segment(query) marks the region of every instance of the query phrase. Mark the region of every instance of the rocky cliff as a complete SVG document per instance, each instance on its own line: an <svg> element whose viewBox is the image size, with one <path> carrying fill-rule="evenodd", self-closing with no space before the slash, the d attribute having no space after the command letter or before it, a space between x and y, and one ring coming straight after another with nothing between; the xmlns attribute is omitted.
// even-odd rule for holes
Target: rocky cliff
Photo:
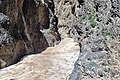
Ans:
<svg viewBox="0 0 120 80"><path fill-rule="evenodd" d="M112 80L119 80L120 78L119 62L120 62L118 54L119 55L120 54L119 49L120 41L119 43L120 36L119 38L120 32L120 1L118 0L54 0L56 4L55 13L57 15L58 19L58 28L65 27L70 37L74 38L74 40L78 42L80 47L80 54L78 59L76 63L75 62L75 67L69 79L72 80Z"/></svg>
<svg viewBox="0 0 120 80"><path fill-rule="evenodd" d="M2 68L8 66L17 62L25 55L36 53L40 52L44 50L49 46L53 46L58 43L59 40L60 42L60 36L58 32L57 25L57 18L54 14L54 4L52 0L47 1L43 2L40 0L39 1L35 0L0 0L0 68ZM47 28L47 31L43 33L44 29L45 31Z"/></svg>
<svg viewBox="0 0 120 80"><path fill-rule="evenodd" d="M19 61L22 56L33 53L37 53L46 50L40 54L35 55L30 57L28 56L26 57L20 62L15 65L2 69L0 74L1 74L0 78L7 80L11 79L26 80L84 80L120 80L120 48L119 50L120 44L120 0L9 0L3 1L5 0L0 0L0 45L1 43L0 50L0 62L1 68L8 66ZM78 57L77 61L73 60L71 55L74 53L75 55L79 52L79 57L75 56L74 60ZM68 37L73 38L75 42L68 39ZM77 50L73 48L77 45ZM60 41L63 41L58 45L56 46ZM72 68L72 64L74 64L74 69ZM51 47L47 48L49 46L55 46L56 47ZM77 44L72 44L76 42L79 43ZM78 49L78 45L79 44L80 49ZM26 74L22 74L23 71ZM39 64L36 62L40 62ZM66 39L67 36L67 40Z"/></svg>

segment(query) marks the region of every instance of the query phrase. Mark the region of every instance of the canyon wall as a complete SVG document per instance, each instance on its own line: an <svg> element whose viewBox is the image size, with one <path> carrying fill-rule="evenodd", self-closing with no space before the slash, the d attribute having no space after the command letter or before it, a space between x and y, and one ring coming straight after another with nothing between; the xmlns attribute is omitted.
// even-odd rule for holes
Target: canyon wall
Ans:
<svg viewBox="0 0 120 80"><path fill-rule="evenodd" d="M59 42L60 40L60 36L58 32L57 25L57 18L54 14L54 4L52 0L47 1L43 2L40 0L0 0L0 68L2 68L8 66L17 62L25 55L27 55L40 52L44 50L49 46L53 46Z"/></svg>
<svg viewBox="0 0 120 80"><path fill-rule="evenodd" d="M54 1L56 5L55 9L55 13L58 18L58 26L59 28L64 27L63 29L66 29L68 36L74 38L75 41L79 43L80 49L80 54L78 60L76 61L74 69L69 79L72 80L111 80L111 79L115 80L119 80L120 78L120 70L119 65L120 60L118 55L120 55L119 49L120 45L120 1L118 0L54 0Z"/></svg>

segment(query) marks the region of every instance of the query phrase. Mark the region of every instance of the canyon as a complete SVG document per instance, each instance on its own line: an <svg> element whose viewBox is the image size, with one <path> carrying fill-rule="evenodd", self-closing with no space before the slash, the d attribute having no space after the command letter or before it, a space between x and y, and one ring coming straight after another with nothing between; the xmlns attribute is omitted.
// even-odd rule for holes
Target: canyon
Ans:
<svg viewBox="0 0 120 80"><path fill-rule="evenodd" d="M119 50L120 44L120 0L0 0L0 80L58 80L120 80L120 48Z"/></svg>

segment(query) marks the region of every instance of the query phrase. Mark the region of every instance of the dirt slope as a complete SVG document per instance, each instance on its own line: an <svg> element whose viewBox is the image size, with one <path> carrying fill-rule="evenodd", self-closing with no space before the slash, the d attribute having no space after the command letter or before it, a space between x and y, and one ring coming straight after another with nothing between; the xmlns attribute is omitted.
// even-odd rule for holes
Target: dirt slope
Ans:
<svg viewBox="0 0 120 80"><path fill-rule="evenodd" d="M65 38L60 44L54 47L50 47L48 48L43 52L39 54L30 55L25 57L24 59L23 57L23 60L16 64L8 67L1 70L0 71L0 80L67 80L73 69L75 61L77 60L79 53L79 48L78 44L73 41L73 39L69 38Z"/></svg>

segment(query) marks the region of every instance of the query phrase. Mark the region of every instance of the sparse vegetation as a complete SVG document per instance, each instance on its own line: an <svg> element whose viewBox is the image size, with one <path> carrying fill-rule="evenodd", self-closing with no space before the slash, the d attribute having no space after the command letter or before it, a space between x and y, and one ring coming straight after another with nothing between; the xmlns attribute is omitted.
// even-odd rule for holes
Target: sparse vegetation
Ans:
<svg viewBox="0 0 120 80"><path fill-rule="evenodd" d="M103 33L103 37L105 38L109 38L114 39L115 37L115 35L111 32L112 33L108 32L105 32L107 33Z"/></svg>
<svg viewBox="0 0 120 80"><path fill-rule="evenodd" d="M90 8L89 10L89 14L88 14L91 27L93 27L94 28L96 24L95 19L95 12L93 8Z"/></svg>

